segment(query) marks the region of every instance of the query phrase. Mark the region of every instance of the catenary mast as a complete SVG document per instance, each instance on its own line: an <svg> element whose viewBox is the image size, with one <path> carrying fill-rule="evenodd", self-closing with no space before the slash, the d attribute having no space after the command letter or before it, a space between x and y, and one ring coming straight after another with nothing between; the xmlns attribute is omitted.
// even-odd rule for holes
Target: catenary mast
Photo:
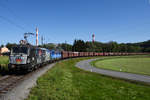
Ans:
<svg viewBox="0 0 150 100"><path fill-rule="evenodd" d="M92 37L92 41L94 44L95 40L95 34L93 32Z"/></svg>
<svg viewBox="0 0 150 100"><path fill-rule="evenodd" d="M38 46L38 28L36 28L36 46Z"/></svg>

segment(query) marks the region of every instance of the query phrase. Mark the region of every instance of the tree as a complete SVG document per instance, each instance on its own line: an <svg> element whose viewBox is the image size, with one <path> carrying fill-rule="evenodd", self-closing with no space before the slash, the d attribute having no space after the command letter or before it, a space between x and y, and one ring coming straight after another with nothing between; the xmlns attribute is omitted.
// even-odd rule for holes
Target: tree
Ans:
<svg viewBox="0 0 150 100"><path fill-rule="evenodd" d="M2 43L1 48L5 46L3 45Z"/></svg>
<svg viewBox="0 0 150 100"><path fill-rule="evenodd" d="M85 43L86 45L86 51L89 52L95 52L95 45L91 42L87 42Z"/></svg>
<svg viewBox="0 0 150 100"><path fill-rule="evenodd" d="M72 45L65 43L59 44L59 46L65 51L72 51Z"/></svg>
<svg viewBox="0 0 150 100"><path fill-rule="evenodd" d="M9 50L13 47L17 45L18 44L12 43L7 43L6 46Z"/></svg>
<svg viewBox="0 0 150 100"><path fill-rule="evenodd" d="M118 52L118 46L117 42L111 41L109 43L108 41L108 46L109 52Z"/></svg>
<svg viewBox="0 0 150 100"><path fill-rule="evenodd" d="M85 52L86 52L86 45L84 41L82 40L74 40L74 45L73 43L72 51Z"/></svg>
<svg viewBox="0 0 150 100"><path fill-rule="evenodd" d="M89 52L102 52L102 43L96 41L94 42L88 42L84 43L86 44L86 51Z"/></svg>

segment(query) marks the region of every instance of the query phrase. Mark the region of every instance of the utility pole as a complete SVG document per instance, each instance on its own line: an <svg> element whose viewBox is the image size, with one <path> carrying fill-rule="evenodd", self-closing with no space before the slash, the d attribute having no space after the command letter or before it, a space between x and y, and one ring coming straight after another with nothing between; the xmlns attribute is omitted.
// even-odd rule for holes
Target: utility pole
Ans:
<svg viewBox="0 0 150 100"><path fill-rule="evenodd" d="M93 44L95 41L95 36L96 35L92 34L92 40Z"/></svg>
<svg viewBox="0 0 150 100"><path fill-rule="evenodd" d="M36 28L36 46L38 46L38 28Z"/></svg>
<svg viewBox="0 0 150 100"><path fill-rule="evenodd" d="M43 46L43 44L44 39L42 35L41 39L41 43Z"/></svg>
<svg viewBox="0 0 150 100"><path fill-rule="evenodd" d="M65 48L67 52L67 41L65 41Z"/></svg>

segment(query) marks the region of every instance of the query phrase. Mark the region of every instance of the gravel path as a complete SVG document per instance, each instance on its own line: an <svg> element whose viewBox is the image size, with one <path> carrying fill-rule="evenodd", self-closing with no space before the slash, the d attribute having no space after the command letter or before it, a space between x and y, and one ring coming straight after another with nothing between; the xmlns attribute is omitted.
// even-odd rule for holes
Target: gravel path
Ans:
<svg viewBox="0 0 150 100"><path fill-rule="evenodd" d="M35 71L36 72L31 75L32 76L25 77L24 81L23 81L20 83L13 89L6 94L1 97L0 100L23 100L27 98L30 92L31 88L35 86L36 84L36 82L37 78L41 76L42 75L56 64L54 63L52 64L50 64L44 67L39 70Z"/></svg>
<svg viewBox="0 0 150 100"><path fill-rule="evenodd" d="M87 60L81 61L76 64L76 67L89 71L98 73L109 76L120 78L129 80L133 81L142 82L149 84L150 84L150 76L142 75L134 74L130 73L120 72L108 70L98 68L94 67L93 68L90 64L91 61L98 60L96 59L91 59ZM100 59L99 57L98 59Z"/></svg>

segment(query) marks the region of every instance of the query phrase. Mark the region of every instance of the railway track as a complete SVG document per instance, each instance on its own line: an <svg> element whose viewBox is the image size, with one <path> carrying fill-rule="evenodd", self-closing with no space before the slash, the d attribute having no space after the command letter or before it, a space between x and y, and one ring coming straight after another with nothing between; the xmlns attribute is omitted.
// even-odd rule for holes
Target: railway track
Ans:
<svg viewBox="0 0 150 100"><path fill-rule="evenodd" d="M7 76L2 76L4 77L0 78L0 98L2 96L12 89L23 79L24 75L5 75Z"/></svg>
<svg viewBox="0 0 150 100"><path fill-rule="evenodd" d="M38 68L39 69L33 71L33 72L21 74L15 74L2 76L0 79L0 99L4 97L3 96L13 89L19 84L23 81L26 80L26 79L31 77L34 73L38 73L40 70L44 68L45 67L42 67Z"/></svg>

